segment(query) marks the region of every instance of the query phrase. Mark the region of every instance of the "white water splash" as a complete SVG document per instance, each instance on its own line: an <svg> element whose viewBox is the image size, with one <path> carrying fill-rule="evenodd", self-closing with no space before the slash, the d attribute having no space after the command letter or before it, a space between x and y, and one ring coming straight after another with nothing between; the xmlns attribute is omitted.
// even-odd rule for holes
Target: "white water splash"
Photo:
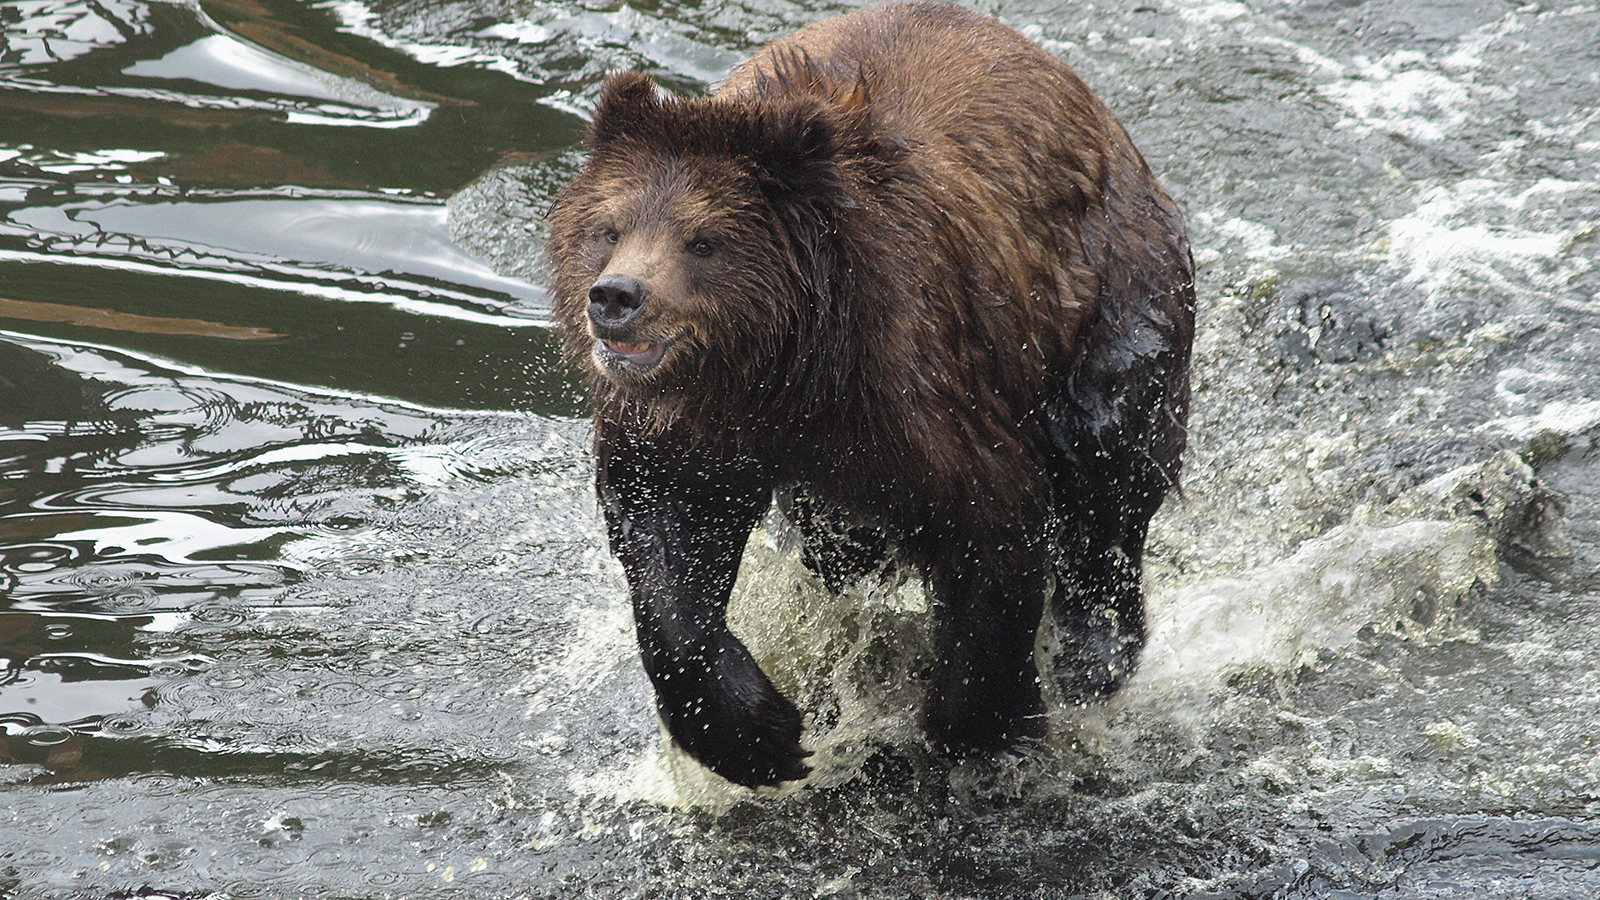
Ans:
<svg viewBox="0 0 1600 900"><path fill-rule="evenodd" d="M1111 746L1126 737L1112 720L1189 724L1207 717L1231 676L1258 671L1286 677L1318 661L1321 652L1344 650L1368 626L1426 640L1445 635L1471 639L1454 625L1453 610L1470 592L1498 582L1497 547L1520 524L1534 520L1539 496L1530 469L1512 454L1505 454L1455 471L1410 491L1384 509L1360 509L1346 523L1304 543L1281 559L1225 576L1152 584L1150 641L1140 668L1126 690L1104 705L1056 710L1051 714L1063 742L1050 753L1068 765L1099 742ZM658 747L619 772L589 774L573 780L575 791L666 806L722 810L755 796L783 796L797 790L832 787L857 778L867 758L885 747L918 754L926 748L917 725L928 640L926 596L916 579L831 596L762 531L751 542L730 613L731 623L778 686L808 712L805 742L816 771L806 783L752 793L711 774L661 738ZM555 697L567 691L589 692L618 665L635 663L626 611L585 612L580 645L533 678Z"/></svg>
<svg viewBox="0 0 1600 900"><path fill-rule="evenodd" d="M1576 182L1545 179L1516 194L1509 184L1489 179L1468 179L1449 187L1438 186L1425 191L1415 211L1392 222L1388 229L1390 259L1406 270L1408 279L1424 286L1430 296L1482 286L1501 293L1517 293L1516 282L1553 292L1589 270L1594 262L1575 251L1578 245L1594 237L1593 222L1574 228L1541 230L1524 225L1521 221L1536 217L1531 208L1541 204L1591 201L1600 194L1600 182Z"/></svg>

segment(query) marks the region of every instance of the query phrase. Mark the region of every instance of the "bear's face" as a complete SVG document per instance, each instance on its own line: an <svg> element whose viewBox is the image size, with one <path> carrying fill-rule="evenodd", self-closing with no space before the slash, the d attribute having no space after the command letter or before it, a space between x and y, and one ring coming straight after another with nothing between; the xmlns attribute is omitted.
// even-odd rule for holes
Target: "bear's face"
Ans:
<svg viewBox="0 0 1600 900"><path fill-rule="evenodd" d="M807 338L826 309L836 261L841 210L854 206L845 182L888 167L904 148L878 140L869 125L864 98L814 96L679 99L663 96L640 74L613 76L602 92L589 133L590 156L584 168L551 207L548 251L558 318L570 353L611 389L658 396L694 380L702 392L712 383L734 392L783 378L779 371L790 361L815 356Z"/></svg>
<svg viewBox="0 0 1600 900"><path fill-rule="evenodd" d="M690 373L719 358L734 358L751 335L771 328L776 285L760 283L769 276L758 260L773 257L760 200L753 192L747 175L733 160L709 158L689 161L659 155L645 161L633 154L625 160L601 160L591 167L592 201L583 212L585 224L566 261L583 290L582 328L592 343L590 357L596 373L619 384L640 384Z"/></svg>

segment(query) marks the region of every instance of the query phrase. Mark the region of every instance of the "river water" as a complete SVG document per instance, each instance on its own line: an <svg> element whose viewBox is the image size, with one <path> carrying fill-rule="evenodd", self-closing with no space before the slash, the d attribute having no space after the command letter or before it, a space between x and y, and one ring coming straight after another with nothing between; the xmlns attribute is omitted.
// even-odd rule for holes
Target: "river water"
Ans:
<svg viewBox="0 0 1600 900"><path fill-rule="evenodd" d="M951 767L927 751L914 728L927 604L918 583L880 583L831 599L765 531L753 538L732 618L765 667L808 711L817 771L806 785L756 794L732 788L661 748L616 565L607 554L590 490L582 390L556 358L537 259L543 208L575 167L583 116L605 71L642 67L679 92L701 91L757 46L844 4L489 0L12 1L0 20L0 898L132 897L1591 898L1600 894L1600 673L1600 8L1481 0L1166 0L982 3L1077 68L1119 114L1190 220L1202 284L1187 486L1158 519L1148 555L1153 637L1140 675L1109 704L1055 710L1051 743L1024 755Z"/></svg>

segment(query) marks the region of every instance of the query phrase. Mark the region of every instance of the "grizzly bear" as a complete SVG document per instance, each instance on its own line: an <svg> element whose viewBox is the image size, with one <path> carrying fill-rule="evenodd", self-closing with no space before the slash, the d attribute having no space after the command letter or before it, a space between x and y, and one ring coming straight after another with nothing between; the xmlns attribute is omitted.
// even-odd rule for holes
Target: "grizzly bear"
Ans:
<svg viewBox="0 0 1600 900"><path fill-rule="evenodd" d="M1186 431L1194 299L1193 264L1179 212L1115 118L1068 67L1001 23L948 5L916 2L876 6L813 25L766 47L702 99L665 97L642 74L616 74L604 85L587 135L588 161L551 207L547 245L555 307L568 354L587 371L593 402L597 489L611 546L627 574L642 660L671 739L712 771L743 786L771 785L807 776L800 710L777 690L726 624L726 609L745 543L774 500L802 536L803 560L834 591L896 559L922 573L933 600L936 643L921 720L932 746L954 756L998 750L1046 730L1035 644L1047 599L1057 643L1050 662L1062 699L1079 703L1114 692L1132 672L1146 635L1140 566L1149 520L1178 478Z"/></svg>

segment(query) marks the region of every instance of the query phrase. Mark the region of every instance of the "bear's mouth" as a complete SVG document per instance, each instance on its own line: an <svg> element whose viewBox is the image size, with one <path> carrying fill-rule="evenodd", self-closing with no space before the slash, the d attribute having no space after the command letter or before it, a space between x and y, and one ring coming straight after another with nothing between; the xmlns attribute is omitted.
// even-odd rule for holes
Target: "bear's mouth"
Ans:
<svg viewBox="0 0 1600 900"><path fill-rule="evenodd" d="M595 357L606 368L632 375L640 375L655 370L676 338L666 340L645 342L631 342L603 339L597 339L595 346Z"/></svg>

